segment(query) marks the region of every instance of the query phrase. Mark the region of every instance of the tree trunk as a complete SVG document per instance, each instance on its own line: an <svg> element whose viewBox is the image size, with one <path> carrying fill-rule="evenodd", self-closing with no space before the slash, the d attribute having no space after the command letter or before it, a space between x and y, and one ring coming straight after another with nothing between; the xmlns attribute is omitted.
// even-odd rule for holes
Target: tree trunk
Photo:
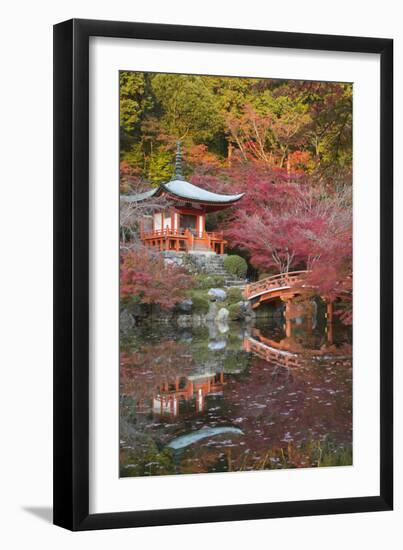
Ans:
<svg viewBox="0 0 403 550"><path fill-rule="evenodd" d="M228 166L232 166L231 165L232 160L233 146L231 142L228 142L227 155L227 162Z"/></svg>

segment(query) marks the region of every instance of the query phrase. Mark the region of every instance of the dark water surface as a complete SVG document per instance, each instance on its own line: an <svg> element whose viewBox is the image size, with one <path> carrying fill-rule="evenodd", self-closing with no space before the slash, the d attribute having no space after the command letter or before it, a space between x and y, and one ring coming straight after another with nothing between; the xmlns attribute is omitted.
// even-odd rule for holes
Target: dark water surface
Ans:
<svg viewBox="0 0 403 550"><path fill-rule="evenodd" d="M352 391L351 330L337 323L331 327L302 318L285 323L283 318L255 322L253 326L236 323L218 326L214 324L196 329L182 329L172 326L157 324L145 327L135 327L121 338L120 397L120 455L121 476L155 475L279 468L343 465L352 464Z"/></svg>

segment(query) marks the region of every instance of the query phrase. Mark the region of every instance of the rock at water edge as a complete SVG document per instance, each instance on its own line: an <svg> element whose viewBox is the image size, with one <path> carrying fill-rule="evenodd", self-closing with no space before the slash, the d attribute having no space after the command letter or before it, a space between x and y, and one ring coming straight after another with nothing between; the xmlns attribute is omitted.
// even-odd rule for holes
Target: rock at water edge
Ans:
<svg viewBox="0 0 403 550"><path fill-rule="evenodd" d="M218 301L222 302L226 300L227 294L225 291L225 290L218 288L212 288L208 291L208 295Z"/></svg>
<svg viewBox="0 0 403 550"><path fill-rule="evenodd" d="M229 313L228 309L224 308L220 308L216 316L216 322L221 323L225 323L227 322L229 317Z"/></svg>

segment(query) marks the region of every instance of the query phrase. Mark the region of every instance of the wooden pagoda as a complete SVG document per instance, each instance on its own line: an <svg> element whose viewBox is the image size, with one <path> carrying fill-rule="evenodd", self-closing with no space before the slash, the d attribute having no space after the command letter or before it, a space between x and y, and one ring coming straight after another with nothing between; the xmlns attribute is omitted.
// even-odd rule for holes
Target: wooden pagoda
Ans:
<svg viewBox="0 0 403 550"><path fill-rule="evenodd" d="M161 250L167 250L187 252L212 252L223 255L226 243L222 232L206 232L206 214L228 208L241 199L244 194L226 195L207 191L185 180L182 174L182 162L180 145L178 141L176 155L175 174L169 182L161 184L156 188L138 195L122 195L120 200L136 203L149 200L153 197L165 197L169 206L156 211L151 215L143 216L141 220L140 234L142 242L147 246L156 247Z"/></svg>

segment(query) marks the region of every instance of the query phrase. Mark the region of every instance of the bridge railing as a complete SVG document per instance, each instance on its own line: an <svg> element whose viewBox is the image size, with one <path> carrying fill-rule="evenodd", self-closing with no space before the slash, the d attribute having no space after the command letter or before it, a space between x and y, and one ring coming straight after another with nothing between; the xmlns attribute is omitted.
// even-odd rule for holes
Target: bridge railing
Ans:
<svg viewBox="0 0 403 550"><path fill-rule="evenodd" d="M320 360L326 357L328 363L332 366L342 365L346 366L351 365L351 355L346 354L345 350L339 350L335 349L329 350L307 350L297 353L274 348L262 342L257 341L252 336L244 340L244 347L245 351L251 352L267 361L287 368L298 367L306 365L312 365L312 358Z"/></svg>
<svg viewBox="0 0 403 550"><path fill-rule="evenodd" d="M269 347L259 342L252 338L248 338L244 343L244 347L245 351L251 352L268 362L277 364L287 368L290 367L297 367L301 366L301 359L295 354L288 352L280 351Z"/></svg>
<svg viewBox="0 0 403 550"><path fill-rule="evenodd" d="M254 283L247 284L243 293L248 300L254 297L265 293L271 290L279 288L287 288L299 285L304 282L306 276L309 271L306 270L302 271L297 271L279 274L261 280Z"/></svg>

